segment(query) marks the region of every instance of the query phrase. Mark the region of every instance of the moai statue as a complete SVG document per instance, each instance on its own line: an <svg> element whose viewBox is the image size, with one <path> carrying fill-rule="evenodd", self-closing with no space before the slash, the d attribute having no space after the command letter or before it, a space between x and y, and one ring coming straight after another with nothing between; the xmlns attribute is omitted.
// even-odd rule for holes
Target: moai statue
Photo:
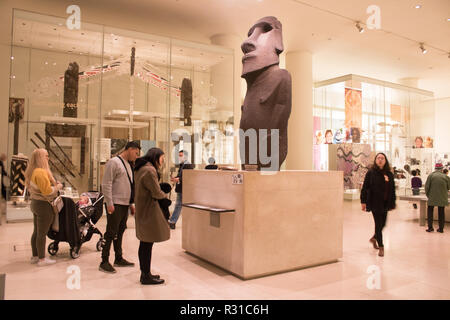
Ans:
<svg viewBox="0 0 450 320"><path fill-rule="evenodd" d="M69 64L69 66L65 73L64 78L64 102L63 117L71 117L76 118L77 116L78 87L79 73L79 68L78 63L74 62Z"/></svg>
<svg viewBox="0 0 450 320"><path fill-rule="evenodd" d="M242 110L240 125L240 152L241 160L244 170L246 165L257 165L258 169L275 171L279 170L287 155L288 141L287 142L288 122L291 111L291 76L287 70L279 68L279 54L283 51L282 34L282 24L274 17L269 16L260 19L250 28L247 39L242 43L241 48L244 54L242 59L243 69L241 77L247 81L247 90ZM256 140L254 135L256 132Z"/></svg>
<svg viewBox="0 0 450 320"><path fill-rule="evenodd" d="M184 126L191 126L192 104L193 104L192 91L192 83L190 79L186 78L184 78L182 82L181 90L180 105L180 115L183 119L184 123Z"/></svg>

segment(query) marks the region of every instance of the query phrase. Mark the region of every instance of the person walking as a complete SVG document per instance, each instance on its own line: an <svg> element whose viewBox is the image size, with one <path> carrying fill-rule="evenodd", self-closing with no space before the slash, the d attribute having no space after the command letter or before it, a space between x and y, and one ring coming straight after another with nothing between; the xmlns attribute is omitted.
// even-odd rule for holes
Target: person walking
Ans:
<svg viewBox="0 0 450 320"><path fill-rule="evenodd" d="M56 198L58 191L62 189L62 184L57 182L49 168L48 159L48 152L44 149L35 149L32 153L28 166L25 172L25 184L30 194L31 203L30 208L33 214L33 233L31 239L32 254L31 263L40 266L53 264L57 261L45 257L46 247L46 236L55 217L54 211L50 202Z"/></svg>
<svg viewBox="0 0 450 320"><path fill-rule="evenodd" d="M186 158L188 157L188 152L183 150L179 151L179 170L177 175L175 178L171 178L172 182L176 183L175 190L177 194L175 208L172 215L169 220L170 228L175 229L176 224L181 213L182 205L182 176L183 168L189 163Z"/></svg>
<svg viewBox="0 0 450 320"><path fill-rule="evenodd" d="M384 256L384 247L382 233L383 228L385 227L388 211L395 209L396 205L396 198L394 177L385 154L383 153L378 153L375 157L373 166L370 168L365 177L360 197L362 210L365 211L371 211L375 222L375 235L369 240L375 249L379 249L379 256Z"/></svg>
<svg viewBox="0 0 450 320"><path fill-rule="evenodd" d="M123 235L127 226L128 213L129 209L133 216L135 212L134 201L134 175L130 162L133 163L139 155L140 147L137 142L132 141L127 143L124 150L117 156L112 158L107 162L102 182L102 190L105 199L107 212L107 222L106 231L104 235L105 242L102 252L102 261L98 270L108 273L116 273L115 269L109 262L109 258L111 243L113 243L115 254L114 266L119 267L131 267L135 264L123 258L122 245Z"/></svg>
<svg viewBox="0 0 450 320"><path fill-rule="evenodd" d="M415 195L420 195L420 189L422 186L422 181L420 177L419 178L418 173L416 170L412 170L411 173L412 176L411 181L412 194ZM417 205L415 202L413 205L414 209L417 209Z"/></svg>
<svg viewBox="0 0 450 320"><path fill-rule="evenodd" d="M435 165L435 171L428 176L425 185L425 192L427 196L428 200L428 210L427 214L428 226L427 232L433 232L433 216L434 206L438 206L438 215L439 227L437 230L438 232L443 233L445 222L445 214L444 207L448 205L448 190L450 190L450 178L443 173L443 167L442 163L438 162Z"/></svg>
<svg viewBox="0 0 450 320"><path fill-rule="evenodd" d="M3 200L6 200L6 188L4 184L4 177L7 177L7 173L5 169L5 167L4 160L5 162L7 158L5 154L1 154L0 157L1 183L1 198L2 196ZM0 217L1 219L1 214Z"/></svg>
<svg viewBox="0 0 450 320"><path fill-rule="evenodd" d="M162 284L164 281L160 276L151 274L151 269L152 249L155 242L167 241L170 237L170 231L166 220L157 200L166 198L166 194L162 191L159 183L160 177L159 171L163 166L165 159L164 152L158 148L151 148L144 157L138 158L136 162L135 170L136 186L135 184L136 194L136 209L135 218L136 236L140 241L138 253L141 273L140 282L144 285Z"/></svg>

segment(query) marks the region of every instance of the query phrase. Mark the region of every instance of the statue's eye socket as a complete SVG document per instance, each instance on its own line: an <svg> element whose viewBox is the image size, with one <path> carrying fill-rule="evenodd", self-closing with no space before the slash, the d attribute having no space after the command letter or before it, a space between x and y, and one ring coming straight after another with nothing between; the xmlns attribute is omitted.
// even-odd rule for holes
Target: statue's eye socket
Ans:
<svg viewBox="0 0 450 320"><path fill-rule="evenodd" d="M267 24L264 24L263 28L263 32L265 33L271 31L273 29L271 25Z"/></svg>

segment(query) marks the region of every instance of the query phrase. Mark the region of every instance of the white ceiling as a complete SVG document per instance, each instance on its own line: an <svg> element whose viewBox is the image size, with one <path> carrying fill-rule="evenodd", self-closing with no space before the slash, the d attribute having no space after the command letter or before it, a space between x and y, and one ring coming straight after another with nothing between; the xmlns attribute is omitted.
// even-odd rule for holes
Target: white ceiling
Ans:
<svg viewBox="0 0 450 320"><path fill-rule="evenodd" d="M275 16L282 22L285 51L306 50L313 54L313 75L315 82L351 73L393 82L397 82L402 78L419 78L419 88L435 92L436 97L450 97L450 20L450 0L255 0L95 0L95 6L116 10L128 15L136 16L136 21L141 18L160 20L168 24L176 25L179 30L193 30L207 38L217 34L235 34L244 41L248 30L256 20L264 16L271 15ZM366 12L367 7L374 4L381 8L381 30L367 30L363 33L359 33L353 22L359 20L364 24L369 16ZM424 42L428 52L424 56L419 49L419 42ZM142 31L155 34L165 34L156 30ZM418 4L422 4L421 10L413 8ZM93 38L91 44L99 44ZM177 38L183 39L182 31Z"/></svg>
<svg viewBox="0 0 450 320"><path fill-rule="evenodd" d="M239 35L244 40L248 30L255 21L264 16L271 15L275 16L282 22L285 51L306 50L313 54L313 74L315 82L351 73L397 82L400 78L419 78L419 87L435 92L437 97L450 96L450 20L450 0L258 0L96 0L118 7L123 6L139 12L146 12L148 16L161 15L179 24L187 26L208 37L215 34L226 33ZM370 15L366 13L367 6L375 4L381 8L381 30L367 30L360 34L351 20L365 23ZM429 53L423 55L419 49L419 42L424 42ZM415 9L416 4L422 4L422 9Z"/></svg>

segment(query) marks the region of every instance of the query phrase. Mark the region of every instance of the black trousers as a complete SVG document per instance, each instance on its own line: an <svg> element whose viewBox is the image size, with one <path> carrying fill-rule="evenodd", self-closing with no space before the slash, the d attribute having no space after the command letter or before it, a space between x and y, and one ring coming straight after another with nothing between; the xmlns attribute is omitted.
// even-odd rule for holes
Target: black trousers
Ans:
<svg viewBox="0 0 450 320"><path fill-rule="evenodd" d="M110 253L111 242L114 246L114 248L116 261L122 259L122 242L123 234L127 226L128 213L129 205L122 205L114 204L114 212L111 214L107 213L107 222L106 231L104 235L105 243L102 253L102 261L108 261Z"/></svg>
<svg viewBox="0 0 450 320"><path fill-rule="evenodd" d="M443 230L444 229L445 221L445 216L444 207L438 207L438 213L439 229ZM428 228L431 229L433 228L433 216L434 206L428 206L427 215L428 224Z"/></svg>
<svg viewBox="0 0 450 320"><path fill-rule="evenodd" d="M387 218L387 210L379 210L381 211L376 210L372 211L372 212L375 224L375 232L374 236L377 241L379 247L384 247L383 242L382 231L385 226Z"/></svg>
<svg viewBox="0 0 450 320"><path fill-rule="evenodd" d="M152 249L154 243L152 242L146 242L140 241L140 244L138 252L141 272L145 274L150 274L151 267Z"/></svg>

